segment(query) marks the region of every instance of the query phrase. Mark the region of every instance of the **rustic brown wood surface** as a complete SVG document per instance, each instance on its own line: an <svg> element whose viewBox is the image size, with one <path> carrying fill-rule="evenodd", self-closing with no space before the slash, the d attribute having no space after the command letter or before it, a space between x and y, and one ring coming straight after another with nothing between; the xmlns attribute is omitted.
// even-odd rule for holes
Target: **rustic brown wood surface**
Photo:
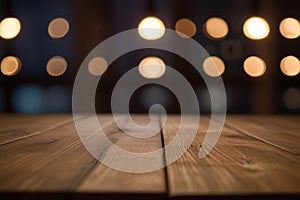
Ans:
<svg viewBox="0 0 300 200"><path fill-rule="evenodd" d="M202 143L205 132L199 132L194 142L185 154L173 164L167 167L170 196L205 195L251 194L294 194L300 192L300 159L299 154L296 150L299 148L300 140L300 133L299 117L249 116L227 116L226 122L221 136L213 151L203 159L198 158L199 147ZM172 123L165 127L164 138L167 143L172 137L174 127ZM284 123L285 119L290 120L288 123ZM274 120L282 121L277 123ZM282 136L282 140L278 139ZM207 128L203 127L204 131ZM296 131L298 126L298 132Z"/></svg>
<svg viewBox="0 0 300 200"><path fill-rule="evenodd" d="M170 197L185 198L237 196L248 197L255 195L265 195L269 196L284 195L297 198L300 192L300 116L272 116L230 115L226 117L226 122L220 138L211 153L201 160L198 156L199 149L207 130L210 120L210 116L201 116L198 132L192 144L184 154L172 164L165 168L153 172L138 174L121 172L110 168L99 162L86 150L78 135L71 115L32 115L0 114L0 197L12 198L35 197L67 198L79 199L83 194L85 199L89 197L114 198L128 197L133 198L165 199ZM140 153L155 151L168 144L175 135L181 118L177 115L170 115L163 129L154 136L146 139L135 138L124 133L115 123L111 115L99 115L99 120L106 135L114 145L131 152ZM109 146L104 152L100 152L103 157L118 161L118 153ZM148 115L136 115L132 118L139 124L148 124ZM170 155L166 153L154 162L165 163ZM187 128L184 132L188 136L193 133ZM158 120L157 127L162 126ZM88 132L86 138L91 137ZM182 148L184 144L177 147ZM125 128L130 131L130 127Z"/></svg>

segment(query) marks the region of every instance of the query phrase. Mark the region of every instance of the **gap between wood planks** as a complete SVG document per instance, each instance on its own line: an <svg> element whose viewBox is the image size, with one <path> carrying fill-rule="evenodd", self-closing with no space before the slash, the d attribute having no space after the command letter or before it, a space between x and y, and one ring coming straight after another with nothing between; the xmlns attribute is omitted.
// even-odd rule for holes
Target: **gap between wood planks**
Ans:
<svg viewBox="0 0 300 200"><path fill-rule="evenodd" d="M246 131L264 139L271 141L279 142L278 144L284 145L289 148L296 146L299 139L297 126L295 124L293 133L291 129L291 134L283 134L277 130L278 124L266 120L268 127L260 125L254 126L256 120L252 123L248 123L247 119L256 119L257 115L242 119L238 116L229 116L226 121L223 132L212 152L204 159L199 160L198 155L199 146L202 141L200 135L196 137L193 143L185 154L171 165L168 168L169 184L171 196L190 195L211 195L215 194L226 195L234 194L238 195L265 194L271 195L270 190L274 194L278 193L289 194L293 192L300 192L297 188L300 179L298 174L293 174L299 170L299 157L292 153L244 133ZM174 129L175 123L171 127L164 128L165 143L171 140L174 133ZM273 134L283 136L286 142L274 140ZM233 124L233 128L241 126L242 132L227 126L228 123ZM296 139L291 141L290 135L296 134ZM288 126L284 126L287 132L289 131ZM266 132L270 135L263 134Z"/></svg>
<svg viewBox="0 0 300 200"><path fill-rule="evenodd" d="M161 116L159 115L158 117L159 119L160 124L159 122L160 133L159 131L161 138L161 142L163 150L163 154L164 170L163 168L164 172L164 176L165 182L166 194L168 198L170 195L169 179L168 177L167 162L166 153L164 148L165 144L163 133L162 120Z"/></svg>
<svg viewBox="0 0 300 200"><path fill-rule="evenodd" d="M79 187L86 179L92 172L98 162L96 161L98 160L93 160L93 163L90 163L86 170L85 170L80 174L80 178L79 178L70 185L70 189L75 189ZM170 184L173 184L171 179L169 179L172 174L172 172L169 173L169 169L165 166L163 170L164 178L165 189L164 193L169 197L173 196L172 195L170 189ZM71 149L73 149L73 152L77 151L76 150L76 146L80 145L82 141L77 141L70 144L61 151L58 151L49 155L49 158L53 158L55 157L57 159L61 156L59 155L65 153ZM278 147L269 144L269 143L259 139L260 138L253 137L242 130L238 131L235 127L238 126L235 124L229 125L226 121L225 128L231 129L238 132L239 133L255 140L266 145L269 145L278 149ZM160 117L159 118L159 125L161 129L159 133L160 134L161 146L163 147L166 145L167 141L165 141L164 135L168 133L163 131L162 126L162 121ZM33 170L36 171L36 170L45 166L45 163L39 163L39 166L35 166ZM167 156L165 151L163 151L163 159L165 165L166 163L167 159L166 155ZM219 156L223 156L221 155L216 155L219 154L219 150L215 148L215 155ZM218 142L226 144L232 148L234 148L231 146L227 144L229 143L222 141L224 142L220 141ZM281 148L279 148L283 152L292 153ZM193 146L191 146L189 150L190 151L194 151ZM265 129L265 127L261 125L257 126ZM197 154L194 155L197 155L193 158L198 159ZM274 126L273 129L277 127L278 126ZM271 125L273 124L271 123L267 123ZM30 139L30 137L29 137L25 139ZM113 127L112 130L114 129ZM172 163L175 164L177 163Z"/></svg>

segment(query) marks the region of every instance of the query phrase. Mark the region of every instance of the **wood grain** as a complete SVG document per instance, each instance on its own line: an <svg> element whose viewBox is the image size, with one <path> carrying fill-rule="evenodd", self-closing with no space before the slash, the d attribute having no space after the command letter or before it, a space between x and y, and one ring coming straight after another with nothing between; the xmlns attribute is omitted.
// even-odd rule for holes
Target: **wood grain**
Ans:
<svg viewBox="0 0 300 200"><path fill-rule="evenodd" d="M80 191L85 192L98 192L133 193L140 193L161 194L162 196L166 194L166 187L164 170L162 169L153 172L138 174L121 172L110 168L98 162L97 164L86 178L82 183L79 188ZM108 133L107 136L114 144L123 149L130 152L141 153L145 153L149 152L154 151L161 148L161 137L160 133L159 133L152 137L145 139L141 139L135 138L125 134L115 125L110 126L110 130L107 130ZM112 159L112 161L118 162L119 157L119 153L114 150L109 148L105 154L103 159L108 158ZM140 125L144 125L148 123L148 117L144 115L140 116L133 116L134 120ZM163 157L159 157L155 162L159 162L163 163Z"/></svg>
<svg viewBox="0 0 300 200"><path fill-rule="evenodd" d="M41 197L57 195L63 199L67 198L76 199L80 197L85 198L129 198L146 199L176 197L176 198L223 197L261 195L300 195L300 157L299 153L300 135L299 116L266 116L228 115L222 134L212 152L203 159L199 159L198 154L210 121L210 116L200 116L199 129L195 139L183 156L167 167L153 172L137 174L121 172L113 169L99 162L88 152L77 134L71 115L28 115L0 114L0 196L9 193L14 195L22 193L29 195L24 199L30 199L38 194L45 194ZM99 158L106 159L124 164L120 155L111 145L115 145L129 152L142 153L154 151L171 142L179 126L180 115L169 115L163 130L150 138L144 139L135 138L126 134L114 122L111 115L99 115L99 120L107 137L112 143L99 151ZM133 118L139 125L146 125L150 120L147 115L134 115ZM99 129L84 132L81 139L86 140L93 138ZM162 163L167 161L169 154L156 158L153 162ZM193 134L187 126L184 131L186 138ZM188 144L177 145L175 152ZM130 131L131 127L123 126L124 130ZM216 130L212 129L209 134L214 134ZM156 126L161 126L159 120ZM83 121L89 119L85 117Z"/></svg>
<svg viewBox="0 0 300 200"><path fill-rule="evenodd" d="M152 173L136 174L126 173L114 170L100 163L93 157L89 153L83 145L77 134L73 122L62 126L58 129L50 130L43 134L40 134L0 146L0 157L0 191L29 191L33 192L44 191L75 191L78 189L82 193L86 192L115 193L124 193L145 194L150 193L160 198L166 194L164 171L160 170ZM103 130L114 144L124 149L134 152L144 152L153 151L161 147L161 135L158 134L148 140L138 139L125 135L113 122L112 116L105 116L101 115ZM108 149L104 152L98 152L105 157L116 157L116 153ZM135 117L137 121L141 124L147 123L147 117ZM87 132L87 137L91 137L94 135ZM158 161L163 162L162 156Z"/></svg>
<svg viewBox="0 0 300 200"><path fill-rule="evenodd" d="M246 122L238 116L231 116L227 118L226 125L218 142L213 151L203 159L198 158L199 148L203 140L203 132L200 130L193 143L185 154L174 163L167 168L170 196L184 196L223 195L272 194L291 194L300 193L300 176L298 172L300 171L300 160L299 156L256 138L261 135L272 137L272 131L260 126L254 130L257 137L248 136L249 132L253 134L253 126L257 127L253 121L254 125L244 126L250 119L255 121L257 116L248 117ZM174 131L170 131L175 124L167 124L163 131L164 139L166 143L175 136L173 136ZM233 127L232 122L233 117L236 122L236 126ZM247 131L247 133L236 131L236 129ZM191 134L188 129L185 134ZM271 122L268 127L272 127ZM274 126L272 130L277 130ZM298 133L297 139L300 138ZM286 140L292 139L287 137Z"/></svg>
<svg viewBox="0 0 300 200"><path fill-rule="evenodd" d="M18 140L38 134L40 134L59 127L67 123L69 123L73 120L71 115L64 115L60 114L49 117L49 115L33 115L11 114L0 114L0 120L1 118L0 127L0 145L1 145Z"/></svg>
<svg viewBox="0 0 300 200"><path fill-rule="evenodd" d="M44 191L51 190L65 190L70 189L80 182L81 178L96 162L85 149L80 140L73 123L69 123L57 129L50 130L43 134L40 134L0 146L0 158L1 156L0 165L0 189L8 191L17 191L21 190L31 191L40 190ZM106 126L112 121L111 116L107 117L102 117L102 123Z"/></svg>
<svg viewBox="0 0 300 200"><path fill-rule="evenodd" d="M299 135L300 127L300 116L293 117L289 116L257 116L253 117L244 115L240 115L238 116L229 116L227 120L227 126L233 129L240 131L249 136L255 138L264 142L295 154L300 155L300 139Z"/></svg>

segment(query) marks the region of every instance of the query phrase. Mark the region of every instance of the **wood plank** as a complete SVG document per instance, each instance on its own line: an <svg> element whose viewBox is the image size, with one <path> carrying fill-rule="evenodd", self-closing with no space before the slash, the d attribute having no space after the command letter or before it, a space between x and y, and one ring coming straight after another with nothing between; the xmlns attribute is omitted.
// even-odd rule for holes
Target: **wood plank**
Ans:
<svg viewBox="0 0 300 200"><path fill-rule="evenodd" d="M227 125L236 130L241 131L246 134L269 144L285 150L295 154L300 155L300 136L299 138L300 132L300 116L260 116L238 115L236 116L228 116L228 121Z"/></svg>
<svg viewBox="0 0 300 200"><path fill-rule="evenodd" d="M78 136L73 122L55 129L51 130L45 133L13 142L5 145L0 146L0 190L3 191L64 191L72 189L76 186L95 163L96 161L86 150ZM100 119L104 127L110 124L112 120L110 116L105 116ZM57 116L48 116L48 118L55 117Z"/></svg>
<svg viewBox="0 0 300 200"><path fill-rule="evenodd" d="M209 117L201 117L199 133L185 154L174 163L167 167L167 174L162 170L149 173L138 174L126 173L114 170L96 161L85 149L78 137L73 123L69 123L36 135L11 142L0 146L0 192L60 192L65 198L65 193L88 194L94 194L99 197L121 197L126 193L130 199L133 195L141 195L140 198L144 198L149 195L154 198L164 198L167 193L172 197L185 197L220 195L287 194L300 194L300 164L300 159L293 146L299 139L297 117L290 116L286 118L262 116L245 117L235 116L228 116L225 128L217 144L212 152L203 159L198 159L198 152L209 123ZM147 139L141 139L133 138L123 133L113 122L110 115L102 121L105 125L104 131L113 143L123 149L137 153L152 151L161 148L162 142L159 134ZM171 141L179 123L179 116L169 116L166 125L163 130L163 136L165 144ZM99 153L103 158L118 160L118 153L110 147ZM147 116L134 116L135 120L142 124L147 124ZM275 134L281 134L285 143L269 138ZM86 137L93 137L91 133L87 132ZM186 135L192 134L187 128ZM242 123L237 123L237 118L241 119ZM163 163L163 158L156 160ZM230 121L234 117L234 124ZM166 183L165 176L167 176L168 183ZM279 149L278 145L285 147ZM246 124L245 128L240 124ZM254 137L252 131L256 131Z"/></svg>
<svg viewBox="0 0 300 200"><path fill-rule="evenodd" d="M146 193L149 198L164 198L166 193L164 178L164 171L160 170L155 172L142 174L135 174L120 172L107 167L100 163L87 152L77 135L74 124L68 124L55 130L52 130L44 134L11 143L0 147L1 160L0 161L0 191L10 192L22 191L38 193L52 191L65 193L77 190L78 184L80 194L95 193L102 197L108 197L126 194L132 197L130 194L145 198ZM160 134L152 138L147 142L141 143L141 139L135 140L131 140L132 137L126 137L115 124L111 124L112 116L108 116L109 125L104 128L104 132L107 132L109 138L122 148L136 152L145 152L161 147ZM108 151L99 153L109 157L113 157L116 153ZM145 117L136 117L139 122L146 122ZM87 137L92 135L88 132Z"/></svg>
<svg viewBox="0 0 300 200"><path fill-rule="evenodd" d="M97 163L96 167L94 167L90 173L82 183L79 188L79 191L84 192L88 192L109 193L127 193L154 194L164 196L166 193L166 187L164 170L162 169L152 172L139 174L122 172L110 168L100 163ZM125 134L115 125L110 127L111 129L107 135L114 144L123 149L132 152L140 153L154 151L161 148L162 144L161 141L161 137L160 133L159 133L152 137L145 139L141 139L135 138ZM113 149L109 148L104 156L107 158L117 162L120 157L119 153ZM147 124L148 121L148 117L144 115L140 116L136 115L138 116L134 116L134 120L139 124ZM163 162L163 157L157 159L155 162Z"/></svg>
<svg viewBox="0 0 300 200"><path fill-rule="evenodd" d="M35 115L13 114L0 114L0 145L1 145L21 139L45 132L59 127L67 123L69 123L73 120L71 115L63 114L50 115L53 117L49 117L48 115Z"/></svg>
<svg viewBox="0 0 300 200"><path fill-rule="evenodd" d="M300 194L300 176L298 172L300 171L300 157L290 152L281 149L257 139L235 130L229 126L224 129L218 142L211 153L201 160L198 156L199 150L203 140L204 134L200 129L194 141L185 154L167 168L169 191L170 197L184 197L226 195L232 196L239 195L280 194ZM165 143L168 143L174 137L172 129L175 124L167 124L163 131ZM271 136L272 132L267 129L260 129L257 134L262 132ZM225 122L231 124L230 117ZM191 134L187 129L186 134ZM245 127L238 125L242 128Z"/></svg>

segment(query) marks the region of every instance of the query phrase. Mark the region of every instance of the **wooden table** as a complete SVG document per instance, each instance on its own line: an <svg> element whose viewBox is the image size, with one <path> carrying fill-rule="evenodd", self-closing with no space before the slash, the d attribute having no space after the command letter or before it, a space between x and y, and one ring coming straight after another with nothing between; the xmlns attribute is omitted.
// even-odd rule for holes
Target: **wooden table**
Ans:
<svg viewBox="0 0 300 200"><path fill-rule="evenodd" d="M198 158L199 148L207 129L210 120L209 116L201 116L199 131L194 141L185 154L171 165L163 169L149 173L139 174L124 173L110 168L102 164L92 157L86 149L79 138L71 115L34 115L0 114L0 199L97 199L127 198L132 199L166 199L171 198L180 199L205 197L203 198L238 198L242 197L251 198L287 198L300 198L300 116L289 116L231 115L227 116L225 126L217 144L211 153L203 159ZM117 145L124 149L136 152L145 152L161 148L162 144L167 144L171 140L180 118L175 115L169 116L167 122L162 131L153 137L138 141L124 134L116 125L110 115L99 115L99 120L108 136ZM137 123L146 123L148 119L145 115L137 115L133 117ZM190 134L188 130L186 134Z"/></svg>

